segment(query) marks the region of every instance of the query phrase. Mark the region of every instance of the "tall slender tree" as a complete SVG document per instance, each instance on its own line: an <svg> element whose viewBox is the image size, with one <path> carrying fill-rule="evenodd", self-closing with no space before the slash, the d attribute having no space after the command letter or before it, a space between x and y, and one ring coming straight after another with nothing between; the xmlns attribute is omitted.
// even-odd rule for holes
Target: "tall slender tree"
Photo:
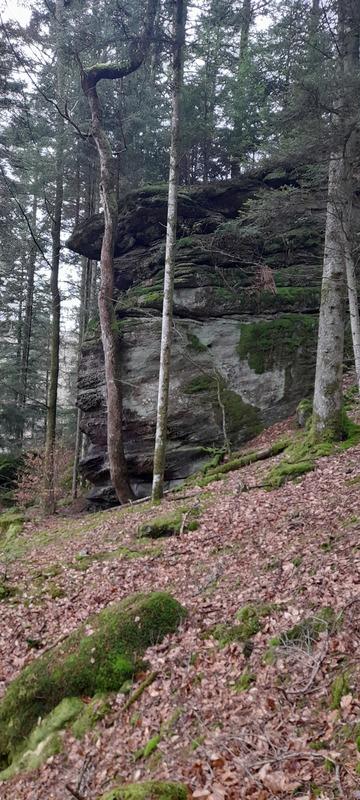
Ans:
<svg viewBox="0 0 360 800"><path fill-rule="evenodd" d="M115 63L97 64L82 73L82 88L88 100L91 113L91 132L97 148L100 165L100 196L104 214L104 230L100 258L100 285L98 301L102 342L104 353L107 402L107 444L111 479L119 502L124 503L133 497L128 478L122 431L122 409L121 358L119 337L116 330L114 307L114 283L113 264L118 211L117 194L117 177L116 160L113 155L111 145L102 122L102 111L97 89L100 80L118 80L135 72L141 65L149 48L152 36L157 5L157 0L147 0L145 19L141 36L130 46L127 58L120 64Z"/></svg>
<svg viewBox="0 0 360 800"><path fill-rule="evenodd" d="M159 500L163 494L166 451L171 355L175 254L177 223L177 200L179 173L180 147L180 122L181 118L180 107L183 67L183 52L185 36L186 0L174 0L173 9L173 27L172 104L170 157L167 220L165 260L164 291L162 317L159 380L153 476L152 496L153 500Z"/></svg>
<svg viewBox="0 0 360 800"><path fill-rule="evenodd" d="M55 198L51 229L52 243L51 273L50 278L52 319L51 336L49 384L48 392L45 455L45 508L48 513L54 513L55 509L54 476L54 454L56 435L57 402L58 392L61 302L59 287L59 275L61 240L61 228L63 204L64 180L64 137L65 129L64 116L58 112L56 121L55 170ZM56 0L55 7L56 53L56 87L57 102L62 106L64 102L65 61L64 44L64 0Z"/></svg>
<svg viewBox="0 0 360 800"><path fill-rule="evenodd" d="M350 66L354 58L358 58L359 40L358 14L354 12L355 5L349 0L338 0L338 34L337 38L338 78L337 96L334 105L334 136L335 144L329 160L328 191L323 270L313 410L313 433L315 438L342 439L344 432L342 386L347 262L347 248L345 239L347 235L349 215L352 203L352 181L350 177L352 166L351 154L352 146L352 135L358 124L358 112L354 121L354 105L351 97Z"/></svg>

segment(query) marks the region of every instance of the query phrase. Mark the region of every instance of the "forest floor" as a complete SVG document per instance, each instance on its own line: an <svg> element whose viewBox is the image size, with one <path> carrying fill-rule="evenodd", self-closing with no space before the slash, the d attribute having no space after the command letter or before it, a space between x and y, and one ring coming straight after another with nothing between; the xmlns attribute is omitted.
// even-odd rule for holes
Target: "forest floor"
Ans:
<svg viewBox="0 0 360 800"><path fill-rule="evenodd" d="M22 667L77 626L86 616L135 591L167 590L186 606L190 616L177 632L145 654L157 676L130 709L124 711L125 695L113 696L109 714L79 741L66 731L63 751L49 759L37 772L23 774L0 786L1 800L72 800L65 784L69 784L87 800L94 800L115 784L148 778L183 781L189 788L189 797L210 800L290 798L360 799L360 656L360 444L347 451L317 460L316 470L278 489L250 488L262 483L271 465L282 457L253 464L203 488L193 487L165 498L160 510L147 504L93 514L56 517L26 524L13 552L0 565L10 583L20 591L12 600L1 603L0 652L0 695ZM199 529L155 542L136 539L137 525L159 514L193 504L200 505ZM261 603L267 604L249 648L240 641L221 642L210 633L216 624L234 625L240 607ZM293 419L267 430L252 443L252 449L267 446L295 426ZM149 758L134 759L134 754L159 732L162 738ZM332 623L316 626L324 606L333 609ZM240 491L245 481L249 491Z"/></svg>

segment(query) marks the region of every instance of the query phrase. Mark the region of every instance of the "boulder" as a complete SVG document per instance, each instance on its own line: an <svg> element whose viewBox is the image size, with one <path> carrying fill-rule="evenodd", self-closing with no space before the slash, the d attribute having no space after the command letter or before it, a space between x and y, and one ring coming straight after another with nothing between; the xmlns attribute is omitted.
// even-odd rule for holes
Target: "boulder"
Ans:
<svg viewBox="0 0 360 800"><path fill-rule="evenodd" d="M266 243L255 236L239 238L234 232L234 223L245 203L260 188L272 192L274 181L245 176L237 181L180 190L174 297L174 324L166 470L165 476L168 489L203 466L211 453L229 444L234 449L264 428L294 412L300 399L311 392L315 366L315 349L320 289L322 238L315 223L307 230L303 223L291 231L286 242L279 236ZM124 400L124 440L131 482L136 496L147 496L151 487L158 379L167 198L166 186L143 188L126 196L120 204L115 255L116 316L121 345ZM90 500L107 505L116 502L110 481L106 442L106 399L102 347L98 319L90 320L82 351L79 377L78 404L82 411L81 424L86 437L86 451L80 468L92 485ZM94 259L99 258L103 226L102 215L96 215L78 225L67 244L70 249ZM271 267L271 280L262 285L262 266Z"/></svg>

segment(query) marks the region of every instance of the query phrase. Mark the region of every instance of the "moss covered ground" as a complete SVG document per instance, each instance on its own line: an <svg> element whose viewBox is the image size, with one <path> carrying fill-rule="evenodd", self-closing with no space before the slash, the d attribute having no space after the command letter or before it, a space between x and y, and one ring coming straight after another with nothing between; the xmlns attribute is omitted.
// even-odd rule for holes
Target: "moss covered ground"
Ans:
<svg viewBox="0 0 360 800"><path fill-rule="evenodd" d="M20 732L17 711L9 715L15 726L2 725L0 736L7 730L0 793L2 800L45 800L69 784L76 792L81 774L87 774L86 796L143 799L150 790L158 800L179 780L183 797L218 793L218 786L225 787L227 800L238 800L246 790L250 797L260 793L287 798L324 796L333 800L339 796L339 775L344 796L351 798L358 789L360 757L358 719L359 658L359 599L358 576L360 503L359 446L356 428L352 439L322 452L327 458L315 458L311 475L304 474L274 490L266 486L268 472L284 460L290 441L297 449L308 435L288 421L260 434L247 451L229 455L221 451L211 450L205 474L165 498L160 507L147 504L91 515L27 522L17 538L21 546L16 557L0 556L1 581L17 589L16 594L1 601L0 658L5 710L14 685L25 688L23 736ZM97 648L90 655L90 684L81 684L77 663L73 661L71 689L73 700L58 693L66 672L58 667L75 655L66 640L68 630L85 632L78 641L86 649L94 636L104 658L113 652L88 619L89 612L116 605L133 592L149 593L155 590L172 594L189 612L186 623L161 639L151 637L151 647L143 653L143 640L135 649L136 671L116 690L107 692L91 659L98 656ZM182 536L165 537L160 543L137 539L138 527L198 505L197 529ZM26 675L36 676L30 687L39 706L30 723L25 721L29 706ZM44 708L50 673L56 676L55 707ZM111 670L101 675L122 680L124 662L111 660ZM212 481L205 493L199 483L201 479ZM356 401L348 411L357 422ZM142 615L134 612L135 627ZM86 569L74 568L83 562Z"/></svg>
<svg viewBox="0 0 360 800"><path fill-rule="evenodd" d="M134 595L88 619L82 626L57 646L35 660L10 684L4 697L0 702L0 752L4 765L13 758L26 736L30 734L38 719L44 717L64 698L87 695L92 697L95 693L118 690L126 680L133 677L142 667L141 657L147 647L176 629L186 612L171 596L164 593Z"/></svg>
<svg viewBox="0 0 360 800"><path fill-rule="evenodd" d="M151 781L146 781L148 782L131 784L116 788L102 796L99 800L187 800L188 794L186 787L178 783Z"/></svg>

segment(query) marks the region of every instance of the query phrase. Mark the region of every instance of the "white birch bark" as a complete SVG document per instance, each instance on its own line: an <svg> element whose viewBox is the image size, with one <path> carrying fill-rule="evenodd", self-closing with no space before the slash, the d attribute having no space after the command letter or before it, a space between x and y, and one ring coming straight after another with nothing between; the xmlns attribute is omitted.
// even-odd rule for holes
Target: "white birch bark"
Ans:
<svg viewBox="0 0 360 800"><path fill-rule="evenodd" d="M158 500L163 496L166 449L171 357L171 350L173 315L173 301L175 253L177 222L177 198L179 174L180 140L180 103L182 83L183 63L183 46L185 34L186 0L175 0L173 27L174 42L173 47L173 80L171 134L166 241L163 309L162 314L162 324L157 412L153 476L152 496L153 500Z"/></svg>
<svg viewBox="0 0 360 800"><path fill-rule="evenodd" d="M350 322L356 375L358 388L360 393L360 319L357 286L356 281L355 266L351 250L351 246L348 240L346 240L345 247L346 272L348 293Z"/></svg>
<svg viewBox="0 0 360 800"><path fill-rule="evenodd" d="M353 150L354 116L359 117L349 93L351 78L358 65L359 35L357 15L350 0L339 0L338 7L338 73L341 80L336 106L335 136L337 140L337 152L330 157L323 271L314 395L312 428L315 439L341 439L344 435L344 419L342 405L342 387L346 284L350 276L350 285L354 286L354 276L350 264L350 230L351 226ZM351 307L354 312L353 324L356 324L355 313L356 295L351 291Z"/></svg>
<svg viewBox="0 0 360 800"><path fill-rule="evenodd" d="M331 157L329 166L327 211L326 220L325 241L318 338L316 369L313 408L313 430L315 438L340 439L342 434L342 388L346 283L345 282L345 258L343 238L342 212L345 183L345 168L343 155L339 153Z"/></svg>

